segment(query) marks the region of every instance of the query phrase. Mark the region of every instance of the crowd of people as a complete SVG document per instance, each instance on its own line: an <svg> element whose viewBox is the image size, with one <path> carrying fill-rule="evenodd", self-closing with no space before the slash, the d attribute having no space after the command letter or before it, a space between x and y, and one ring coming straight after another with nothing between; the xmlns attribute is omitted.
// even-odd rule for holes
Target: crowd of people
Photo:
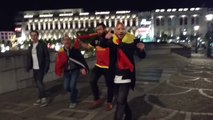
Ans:
<svg viewBox="0 0 213 120"><path fill-rule="evenodd" d="M100 97L100 94L98 84L97 84L99 79L103 74L107 88L107 103L105 108L108 112L113 109L114 105L116 105L116 108L114 116L114 120L132 120L132 113L130 108L128 104L128 96L130 89L134 90L136 78L135 77L135 72L134 55L135 51L140 58L146 58L145 48L145 44L141 43L139 39L135 39L135 36L127 32L125 28L124 24L119 22L115 27L114 32L106 30L106 26L102 23L97 24L96 30L96 34L88 35L88 37L92 37L96 36L97 38L87 45L81 37L76 40L76 44L72 45L70 37L67 35L65 35L62 42L64 47L60 49L57 55L55 69L57 76L62 76L64 79L64 88L70 95L70 101L69 108L74 109L78 103L77 98L79 95L78 88L76 87L78 83L78 79L80 74L85 75L90 71L86 61L81 53L79 48L81 47L85 49L96 49L96 63L91 71L92 76L90 79L90 84L92 93L94 97L94 101L88 109L95 109L99 107L104 104L105 99ZM35 82L38 89L38 100L33 104L43 107L48 106L48 101L43 81L44 75L48 72L49 68L50 61L49 54L47 46L43 41L39 40L39 33L36 31L31 31L30 34L32 41L31 45L29 48L27 58L27 70L32 69ZM113 104L114 99L117 103Z"/></svg>

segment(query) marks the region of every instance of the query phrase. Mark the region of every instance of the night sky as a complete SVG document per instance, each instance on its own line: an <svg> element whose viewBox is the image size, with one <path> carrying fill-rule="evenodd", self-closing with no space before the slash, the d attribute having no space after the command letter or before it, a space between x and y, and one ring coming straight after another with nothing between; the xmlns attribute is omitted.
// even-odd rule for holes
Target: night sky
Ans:
<svg viewBox="0 0 213 120"><path fill-rule="evenodd" d="M131 10L142 11L151 10L159 8L168 8L189 7L213 7L213 0L129 0L129 2L126 2L126 0L33 0L2 0L0 6L0 30L13 30L14 28L13 23L14 25L14 16L15 16L17 12L21 11L30 10L54 9L75 8L84 8L84 10L89 12L105 10ZM157 1L159 2L154 2Z"/></svg>

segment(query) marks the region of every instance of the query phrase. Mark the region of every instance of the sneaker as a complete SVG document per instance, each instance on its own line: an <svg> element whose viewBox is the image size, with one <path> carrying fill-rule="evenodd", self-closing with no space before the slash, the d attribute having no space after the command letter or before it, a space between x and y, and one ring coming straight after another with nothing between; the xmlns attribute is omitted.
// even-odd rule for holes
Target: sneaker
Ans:
<svg viewBox="0 0 213 120"><path fill-rule="evenodd" d="M113 109L113 104L111 103L107 103L106 106L106 111L109 111Z"/></svg>
<svg viewBox="0 0 213 120"><path fill-rule="evenodd" d="M40 107L44 107L48 105L47 100L46 98L42 98L41 100Z"/></svg>
<svg viewBox="0 0 213 120"><path fill-rule="evenodd" d="M78 103L70 103L69 108L72 109L76 108L77 104Z"/></svg>
<svg viewBox="0 0 213 120"><path fill-rule="evenodd" d="M33 105L36 106L40 105L41 101L41 99L37 99L39 100L36 100L35 104L34 102Z"/></svg>
<svg viewBox="0 0 213 120"><path fill-rule="evenodd" d="M94 101L90 107L88 108L90 109L94 109L99 107L105 102L101 99Z"/></svg>

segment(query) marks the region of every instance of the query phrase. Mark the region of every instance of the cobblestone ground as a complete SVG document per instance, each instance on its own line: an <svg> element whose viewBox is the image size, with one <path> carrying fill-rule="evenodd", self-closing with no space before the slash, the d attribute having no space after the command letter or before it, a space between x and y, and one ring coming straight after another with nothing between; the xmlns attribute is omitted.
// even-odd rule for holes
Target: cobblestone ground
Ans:
<svg viewBox="0 0 213 120"><path fill-rule="evenodd" d="M191 59L186 66L181 69L180 71L173 75L168 79L165 80L159 85L150 91L144 96L143 100L149 105L153 108L148 114L139 118L142 120L213 120L213 69L212 60L204 59Z"/></svg>
<svg viewBox="0 0 213 120"><path fill-rule="evenodd" d="M213 120L213 64L212 60L206 59L186 59L175 55L165 54L163 55L155 55L149 56L144 60L136 60L137 72L137 80L136 89L130 92L129 99L129 103L133 112L134 120ZM68 109L69 102L68 99L69 95L63 91L62 80L55 81L47 84L47 92L49 96L50 103L49 106L42 108L31 105L36 99L37 92L36 89L32 87L17 91L1 95L0 96L0 120L113 120L114 110L106 112L104 108L104 105L97 109L93 110L89 110L88 108L93 99L88 81L89 81L90 76L82 77L78 85L80 92L79 103L76 109ZM106 88L103 79L100 79L99 84L103 98L106 94Z"/></svg>

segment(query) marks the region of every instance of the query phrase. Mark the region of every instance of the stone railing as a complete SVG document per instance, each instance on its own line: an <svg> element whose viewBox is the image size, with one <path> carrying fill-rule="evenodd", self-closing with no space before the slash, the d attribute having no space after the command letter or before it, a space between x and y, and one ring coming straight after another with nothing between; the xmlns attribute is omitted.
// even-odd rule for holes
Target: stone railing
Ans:
<svg viewBox="0 0 213 120"><path fill-rule="evenodd" d="M26 72L26 51L22 50L24 51L13 51L7 52L3 54L0 54L0 94L28 87L33 85L32 84L34 83L32 75L33 77L32 71L28 72ZM55 63L56 53L54 52L50 52L50 62L51 60L49 72L45 75L44 81L46 82L56 80L57 78L55 74Z"/></svg>

